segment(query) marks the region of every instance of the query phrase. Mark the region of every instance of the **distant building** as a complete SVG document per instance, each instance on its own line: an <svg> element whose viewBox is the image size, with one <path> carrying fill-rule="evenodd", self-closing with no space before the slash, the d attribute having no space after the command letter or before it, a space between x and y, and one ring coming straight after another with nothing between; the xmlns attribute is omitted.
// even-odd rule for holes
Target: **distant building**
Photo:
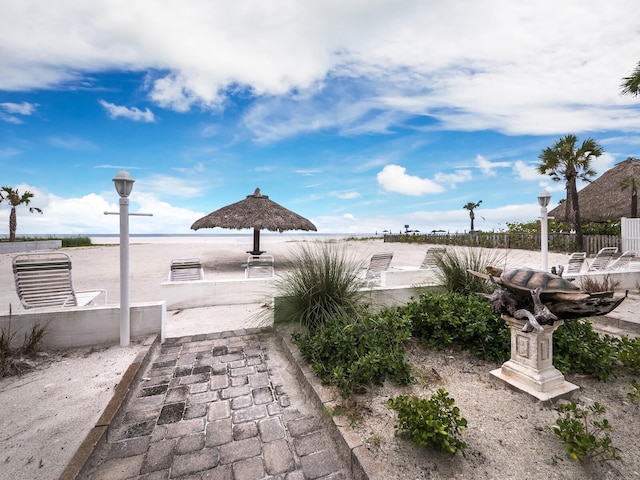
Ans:
<svg viewBox="0 0 640 480"><path fill-rule="evenodd" d="M580 209L581 223L616 221L623 217L629 218L631 214L631 192L630 187L623 191L620 186L621 182L628 177L634 177L640 185L640 159L630 157L623 161L618 163L611 169L607 171L594 181L578 192L578 198ZM571 208L567 219L565 201L549 212L549 216L554 217L557 222L573 222L573 212Z"/></svg>

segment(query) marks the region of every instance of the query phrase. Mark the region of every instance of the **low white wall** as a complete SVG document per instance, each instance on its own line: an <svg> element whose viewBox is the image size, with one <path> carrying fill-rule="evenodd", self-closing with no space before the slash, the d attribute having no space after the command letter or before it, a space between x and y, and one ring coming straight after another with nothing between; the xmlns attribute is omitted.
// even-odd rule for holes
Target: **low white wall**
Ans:
<svg viewBox="0 0 640 480"><path fill-rule="evenodd" d="M212 281L214 280L206 280L175 282L165 282L161 284L162 297L166 302L167 310L173 310L221 305L253 304L255 303L270 302L274 295L274 278L258 278L256 279L239 279Z"/></svg>
<svg viewBox="0 0 640 480"><path fill-rule="evenodd" d="M11 315L0 315L0 329L13 333L12 347L16 348L21 346L26 335L30 334L34 325L41 324L46 324L46 332L40 344L42 348L58 349L94 345L118 344L120 340L120 309L118 304L83 307L57 308L22 310L15 312ZM134 340L141 339L153 334L160 334L161 341L164 341L164 325L166 314L166 302L144 302L132 304L130 308L130 338Z"/></svg>
<svg viewBox="0 0 640 480"><path fill-rule="evenodd" d="M365 295L365 301L372 306L375 310L390 306L399 305L403 305L409 302L413 299L417 299L420 295L426 291L438 287L430 286L419 286L384 287L375 287L371 289L364 289L362 290ZM285 301L285 297L276 297L273 299L274 309L274 322L284 321L286 313Z"/></svg>
<svg viewBox="0 0 640 480"><path fill-rule="evenodd" d="M588 272L590 273L583 272L579 274L565 274L564 277L569 278L575 278L574 282L579 286L584 279L589 279L602 283L607 276L610 282L618 283L615 288L619 291L622 290L636 290L640 288L640 270L618 270L620 271L602 272Z"/></svg>
<svg viewBox="0 0 640 480"><path fill-rule="evenodd" d="M60 249L62 245L62 240L44 240L42 241L9 242L0 242L0 254L42 250L47 250Z"/></svg>
<svg viewBox="0 0 640 480"><path fill-rule="evenodd" d="M412 285L434 285L436 280L435 275L435 269L405 269L395 268L381 272L381 285L385 287L394 287Z"/></svg>

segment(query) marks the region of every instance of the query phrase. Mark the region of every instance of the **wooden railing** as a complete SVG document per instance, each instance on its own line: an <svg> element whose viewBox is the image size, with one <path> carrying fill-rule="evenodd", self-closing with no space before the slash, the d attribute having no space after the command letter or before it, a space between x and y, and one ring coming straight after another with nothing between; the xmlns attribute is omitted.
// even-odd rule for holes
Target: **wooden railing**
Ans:
<svg viewBox="0 0 640 480"><path fill-rule="evenodd" d="M414 234L384 235L384 242L394 242L466 246L492 248L509 248L529 250L541 250L541 235L497 233L478 233L476 234ZM620 237L613 235L584 235L583 240L583 250L589 255L595 255L601 248L612 246L620 248ZM558 234L549 234L549 251L568 253L576 251L575 234L562 233Z"/></svg>

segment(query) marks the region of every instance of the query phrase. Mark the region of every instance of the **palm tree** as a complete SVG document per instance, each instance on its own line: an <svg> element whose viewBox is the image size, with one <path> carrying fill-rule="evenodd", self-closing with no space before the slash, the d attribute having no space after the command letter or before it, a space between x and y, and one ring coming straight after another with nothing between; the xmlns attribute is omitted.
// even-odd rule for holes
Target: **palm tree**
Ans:
<svg viewBox="0 0 640 480"><path fill-rule="evenodd" d="M479 207L482 202L482 200L480 200L476 203L470 202L463 206L463 208L468 210L471 222L470 228L470 232L473 233L474 231L474 222L475 218L474 209Z"/></svg>
<svg viewBox="0 0 640 480"><path fill-rule="evenodd" d="M625 191L628 187L631 192L631 218L637 218L637 199L638 187L640 183L635 177L629 176L621 181L619 185L622 191Z"/></svg>
<svg viewBox="0 0 640 480"><path fill-rule="evenodd" d="M623 82L621 85L622 90L621 94L625 95L640 96L640 62L639 62L635 69L630 76L623 78Z"/></svg>
<svg viewBox="0 0 640 480"><path fill-rule="evenodd" d="M576 184L578 179L588 182L597 174L591 167L592 160L603 154L604 150L595 140L588 138L578 147L578 139L573 133L559 139L554 145L543 150L539 157L541 163L537 168L538 172L543 175L548 174L555 181L565 180L566 198L566 221L573 217L576 234L576 243L578 251L583 251L583 241L577 188Z"/></svg>
<svg viewBox="0 0 640 480"><path fill-rule="evenodd" d="M21 196L18 191L19 190L8 186L3 186L0 192L0 196L11 205L11 210L9 220L9 233L10 231L9 241L11 242L15 241L15 237L17 226L16 207L22 205L28 205L35 194L28 191L24 192ZM32 213L35 211L42 214L42 209L34 207L29 207L29 211Z"/></svg>

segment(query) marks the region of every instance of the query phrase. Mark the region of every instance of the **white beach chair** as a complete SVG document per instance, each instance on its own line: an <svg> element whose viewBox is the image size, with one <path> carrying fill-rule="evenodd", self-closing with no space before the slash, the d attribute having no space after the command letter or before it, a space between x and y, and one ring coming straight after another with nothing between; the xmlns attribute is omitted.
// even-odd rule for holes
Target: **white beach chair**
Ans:
<svg viewBox="0 0 640 480"><path fill-rule="evenodd" d="M629 269L631 262L636 255L635 251L624 251L620 256L616 258L607 266L606 271L612 270L616 270Z"/></svg>
<svg viewBox="0 0 640 480"><path fill-rule="evenodd" d="M419 269L429 269L437 267L436 262L436 257L445 253L447 248L443 246L441 247L430 247L427 251L424 259Z"/></svg>
<svg viewBox="0 0 640 480"><path fill-rule="evenodd" d="M368 286L376 286L380 285L381 277L382 272L387 270L393 257L393 252L389 251L374 254L371 258L367 269L362 276L361 281L362 284Z"/></svg>
<svg viewBox="0 0 640 480"><path fill-rule="evenodd" d="M586 252L573 252L570 256L564 273L580 273L585 262L586 258Z"/></svg>
<svg viewBox="0 0 640 480"><path fill-rule="evenodd" d="M74 289L72 277L72 263L69 255L62 252L42 252L16 255L13 260L13 270L17 294L24 308L48 307L61 306L65 307L80 306L85 306L93 303L100 294L104 292L104 304L107 300L107 293L105 289L101 289L78 291Z"/></svg>
<svg viewBox="0 0 640 480"><path fill-rule="evenodd" d="M190 258L188 259L174 259L171 263L169 275L169 281L195 281L204 279L204 273L200 258Z"/></svg>
<svg viewBox="0 0 640 480"><path fill-rule="evenodd" d="M264 255L252 256L248 257L247 262L245 265L245 278L267 278L274 277L275 273L274 268L274 257L270 255Z"/></svg>
<svg viewBox="0 0 640 480"><path fill-rule="evenodd" d="M605 271L611 261L614 254L617 253L618 249L617 247L604 247L598 252L592 261L587 271L589 272L598 271Z"/></svg>

